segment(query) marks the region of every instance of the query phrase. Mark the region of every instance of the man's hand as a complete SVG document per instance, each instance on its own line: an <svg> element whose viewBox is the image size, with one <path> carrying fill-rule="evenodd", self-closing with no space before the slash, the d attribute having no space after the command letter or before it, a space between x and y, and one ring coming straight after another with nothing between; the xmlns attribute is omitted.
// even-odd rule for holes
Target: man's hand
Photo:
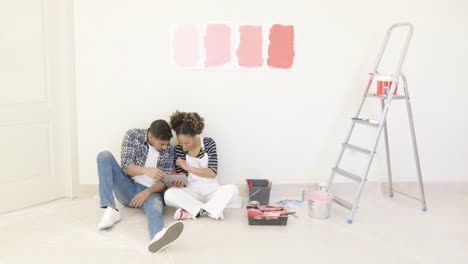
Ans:
<svg viewBox="0 0 468 264"><path fill-rule="evenodd" d="M185 186L184 183L183 183L180 181L174 181L171 186L172 187L180 188Z"/></svg>
<svg viewBox="0 0 468 264"><path fill-rule="evenodd" d="M186 161L180 158L179 157L176 161L176 165L182 168L183 170L188 171L189 167L186 162Z"/></svg>
<svg viewBox="0 0 468 264"><path fill-rule="evenodd" d="M137 208L140 207L141 207L146 200L150 195L151 194L147 189L145 190L144 190L135 195L130 202L129 206Z"/></svg>
<svg viewBox="0 0 468 264"><path fill-rule="evenodd" d="M159 180L167 175L165 173L161 170L158 168L145 168L145 172L144 174L149 177L155 180Z"/></svg>

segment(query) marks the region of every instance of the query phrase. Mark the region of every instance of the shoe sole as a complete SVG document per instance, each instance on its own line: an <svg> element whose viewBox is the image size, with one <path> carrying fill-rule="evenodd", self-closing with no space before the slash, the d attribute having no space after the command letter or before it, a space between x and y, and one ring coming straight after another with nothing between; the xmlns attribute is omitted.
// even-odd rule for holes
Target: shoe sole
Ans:
<svg viewBox="0 0 468 264"><path fill-rule="evenodd" d="M118 223L121 219L118 220L112 224L104 226L98 226L99 229L106 229L111 227Z"/></svg>
<svg viewBox="0 0 468 264"><path fill-rule="evenodd" d="M166 233L158 240L154 242L148 246L148 250L153 253L154 253L158 252L162 250L177 239L180 235L182 232L184 228L184 224L181 222L175 222L168 227Z"/></svg>

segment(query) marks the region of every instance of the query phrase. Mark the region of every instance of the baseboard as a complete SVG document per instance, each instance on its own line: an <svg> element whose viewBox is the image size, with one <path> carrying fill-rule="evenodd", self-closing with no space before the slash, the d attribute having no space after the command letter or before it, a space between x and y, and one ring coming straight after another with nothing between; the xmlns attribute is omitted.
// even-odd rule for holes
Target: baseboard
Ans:
<svg viewBox="0 0 468 264"><path fill-rule="evenodd" d="M281 197L298 199L301 198L303 190L314 190L318 189L318 184L273 184L271 190L271 198ZM468 182L429 182L424 184L424 189L426 193L447 193L468 194ZM393 188L410 193L414 193L418 192L418 186L416 182L393 182ZM81 184L79 190L79 197L87 197L96 195L98 192L98 184ZM366 191L375 191L379 189L384 193L388 193L388 182L367 182L365 188ZM246 184L238 184L239 192L241 197L248 197L248 190ZM333 187L342 190L348 190L351 185L355 186L355 183L336 183Z"/></svg>

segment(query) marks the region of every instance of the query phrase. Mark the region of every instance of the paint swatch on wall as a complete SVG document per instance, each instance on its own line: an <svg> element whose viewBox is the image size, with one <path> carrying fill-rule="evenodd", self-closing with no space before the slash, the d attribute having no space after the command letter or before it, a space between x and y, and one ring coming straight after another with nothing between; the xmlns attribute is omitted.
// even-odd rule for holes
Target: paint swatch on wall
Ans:
<svg viewBox="0 0 468 264"><path fill-rule="evenodd" d="M245 25L239 27L239 38L240 36L239 46L237 50L238 64L240 66L249 68L254 67L259 67L263 65L262 51L263 41L262 30L262 26L257 26Z"/></svg>
<svg viewBox="0 0 468 264"><path fill-rule="evenodd" d="M231 30L229 26L225 24L208 24L206 28L205 43L205 67L215 67L223 65L227 63L231 60Z"/></svg>
<svg viewBox="0 0 468 264"><path fill-rule="evenodd" d="M277 68L288 69L292 67L294 59L295 52L294 51L294 27L291 25L281 25L275 24L270 28L269 39L270 43L268 49L268 56L267 63L270 67Z"/></svg>
<svg viewBox="0 0 468 264"><path fill-rule="evenodd" d="M194 67L198 64L200 51L199 42L199 33L196 25L190 24L183 25L178 25L175 29L173 33L172 47L173 53L173 60L176 65L183 67Z"/></svg>

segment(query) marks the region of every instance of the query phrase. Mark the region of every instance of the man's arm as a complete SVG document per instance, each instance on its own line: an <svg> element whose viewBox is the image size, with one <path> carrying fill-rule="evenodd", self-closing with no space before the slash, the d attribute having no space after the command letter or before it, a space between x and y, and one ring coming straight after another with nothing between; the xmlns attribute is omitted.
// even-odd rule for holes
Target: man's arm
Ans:
<svg viewBox="0 0 468 264"><path fill-rule="evenodd" d="M159 180L165 176L167 175L163 172L163 171L158 168L151 168L139 166L135 164L131 163L130 162L127 166L127 174L131 176L145 175L155 180Z"/></svg>
<svg viewBox="0 0 468 264"><path fill-rule="evenodd" d="M166 187L163 182L159 181L157 181L154 185L146 189L150 194L158 192L162 192Z"/></svg>
<svg viewBox="0 0 468 264"><path fill-rule="evenodd" d="M158 181L152 186L142 191L134 196L130 202L129 206L130 205L132 207L141 207L150 195L156 192L160 192L164 190L165 189L165 185L160 181Z"/></svg>
<svg viewBox="0 0 468 264"><path fill-rule="evenodd" d="M122 142L121 149L121 167L125 174L129 174L128 172L128 168L127 168L129 164L134 162L135 158L135 152L134 141L136 136L135 131L131 129L126 132Z"/></svg>
<svg viewBox="0 0 468 264"><path fill-rule="evenodd" d="M131 176L144 175L145 175L146 171L147 168L140 166L136 165L133 163L129 163L127 166L127 174Z"/></svg>

